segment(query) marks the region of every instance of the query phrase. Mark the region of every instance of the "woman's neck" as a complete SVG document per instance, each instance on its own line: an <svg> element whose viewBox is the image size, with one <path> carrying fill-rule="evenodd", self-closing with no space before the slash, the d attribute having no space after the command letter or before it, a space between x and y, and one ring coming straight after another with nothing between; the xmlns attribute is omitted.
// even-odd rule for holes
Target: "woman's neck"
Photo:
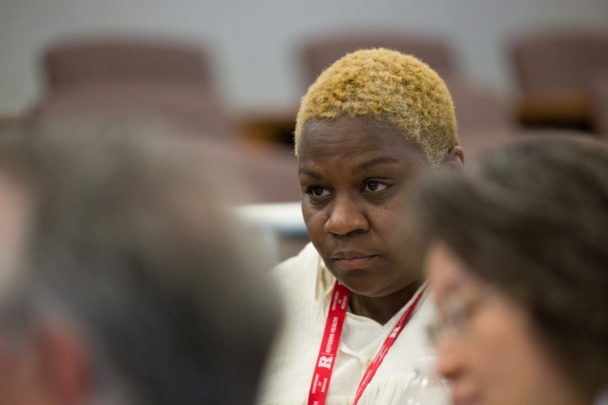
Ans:
<svg viewBox="0 0 608 405"><path fill-rule="evenodd" d="M420 280L392 294L382 297L368 297L352 292L349 305L351 310L354 314L370 318L382 325L386 324L389 320L411 300L422 283Z"/></svg>

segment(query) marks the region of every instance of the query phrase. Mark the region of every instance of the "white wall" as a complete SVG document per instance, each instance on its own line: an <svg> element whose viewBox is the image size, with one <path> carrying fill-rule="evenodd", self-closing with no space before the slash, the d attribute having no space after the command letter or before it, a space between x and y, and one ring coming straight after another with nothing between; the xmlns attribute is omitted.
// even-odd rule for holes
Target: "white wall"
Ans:
<svg viewBox="0 0 608 405"><path fill-rule="evenodd" d="M44 81L38 67L39 55L46 44L66 38L81 36L131 34L182 39L209 44L216 57L216 73L227 104L240 108L258 108L296 103L301 94L302 85L297 62L297 46L304 38L335 29L386 28L425 32L447 36L459 53L461 66L475 81L505 91L510 89L510 73L504 46L509 37L528 30L548 26L608 28L608 0L0 0L0 115L19 113L36 101L44 89Z"/></svg>

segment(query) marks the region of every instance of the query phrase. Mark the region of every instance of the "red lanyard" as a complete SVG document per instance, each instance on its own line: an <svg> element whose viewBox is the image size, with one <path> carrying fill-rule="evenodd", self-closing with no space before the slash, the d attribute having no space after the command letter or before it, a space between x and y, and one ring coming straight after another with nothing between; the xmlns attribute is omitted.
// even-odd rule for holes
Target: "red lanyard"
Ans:
<svg viewBox="0 0 608 405"><path fill-rule="evenodd" d="M326 400L334 364L350 296L350 291L336 280L334 287L322 342L311 384L308 400L308 405L324 405ZM407 324L423 293L421 291L410 306L398 321L365 373L360 383L355 396L354 405L358 403L361 396L382 362L388 351L399 335L403 328Z"/></svg>

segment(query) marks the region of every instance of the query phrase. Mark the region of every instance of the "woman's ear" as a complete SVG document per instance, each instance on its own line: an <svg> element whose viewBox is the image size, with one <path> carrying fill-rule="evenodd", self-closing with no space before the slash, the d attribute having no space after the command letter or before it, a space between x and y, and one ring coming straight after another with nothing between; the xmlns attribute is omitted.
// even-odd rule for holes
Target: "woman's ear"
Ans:
<svg viewBox="0 0 608 405"><path fill-rule="evenodd" d="M455 146L449 150L442 162L442 164L452 169L457 169L459 170L463 168L465 159L464 158L464 152L460 146Z"/></svg>

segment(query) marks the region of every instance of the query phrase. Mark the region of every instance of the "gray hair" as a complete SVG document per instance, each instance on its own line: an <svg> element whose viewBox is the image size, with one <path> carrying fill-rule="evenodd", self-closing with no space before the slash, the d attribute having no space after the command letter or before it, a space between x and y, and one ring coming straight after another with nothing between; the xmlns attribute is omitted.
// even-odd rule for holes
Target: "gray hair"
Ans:
<svg viewBox="0 0 608 405"><path fill-rule="evenodd" d="M115 375L120 375L129 403L197 405L204 404L243 404L252 402L269 344L278 325L277 304L262 279L265 263L252 245L253 238L231 221L224 209L240 187L227 168L207 154L154 135L128 125L79 125L55 126L30 125L18 136L3 136L0 140L0 160L4 150L17 150L21 156L12 167L28 169L27 182L34 191L35 207L21 277L15 283L11 312L30 326L64 316L79 327L95 346L99 397L110 389L102 381L116 383Z"/></svg>
<svg viewBox="0 0 608 405"><path fill-rule="evenodd" d="M595 141L558 137L527 141L490 154L477 164L468 166L463 173L441 173L417 190L411 202L419 225L418 234L424 241L440 240L446 243L469 267L480 278L492 284L523 304L530 312L536 328L566 372L586 394L593 395L608 384L608 172L608 145Z"/></svg>

